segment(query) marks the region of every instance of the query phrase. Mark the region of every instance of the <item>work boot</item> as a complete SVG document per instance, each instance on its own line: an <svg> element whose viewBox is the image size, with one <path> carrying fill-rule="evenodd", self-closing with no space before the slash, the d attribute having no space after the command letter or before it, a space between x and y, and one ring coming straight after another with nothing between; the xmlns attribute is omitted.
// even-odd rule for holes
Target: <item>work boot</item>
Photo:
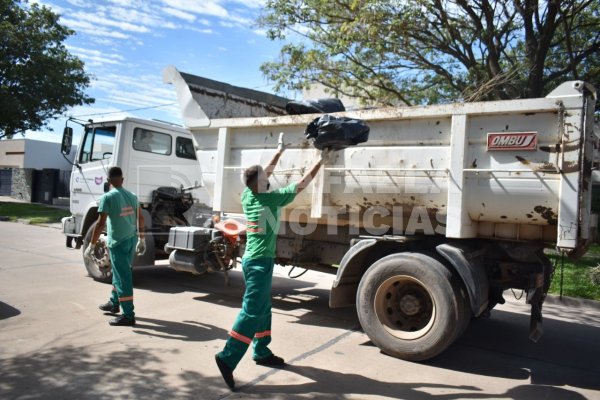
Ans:
<svg viewBox="0 0 600 400"><path fill-rule="evenodd" d="M109 325L114 326L131 326L135 325L135 318L133 317L131 318L124 315L121 315L109 321Z"/></svg>
<svg viewBox="0 0 600 400"><path fill-rule="evenodd" d="M99 309L105 312L113 313L114 314L118 314L120 311L120 306L118 305L114 305L112 301L108 301L108 302L99 306Z"/></svg>
<svg viewBox="0 0 600 400"><path fill-rule="evenodd" d="M256 364L266 366L277 368L281 368L285 367L286 364L283 358L277 356L273 354L269 356L264 358L258 359L255 360Z"/></svg>
<svg viewBox="0 0 600 400"><path fill-rule="evenodd" d="M232 391L236 390L235 389L235 382L233 376L233 372L231 368L217 355L215 355L215 360L218 367L225 382Z"/></svg>

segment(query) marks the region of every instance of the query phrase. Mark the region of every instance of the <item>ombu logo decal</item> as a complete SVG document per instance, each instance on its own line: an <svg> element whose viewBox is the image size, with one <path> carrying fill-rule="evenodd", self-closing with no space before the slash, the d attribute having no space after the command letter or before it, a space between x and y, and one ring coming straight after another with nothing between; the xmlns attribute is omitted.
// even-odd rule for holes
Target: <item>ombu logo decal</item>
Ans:
<svg viewBox="0 0 600 400"><path fill-rule="evenodd" d="M501 133L488 133L487 140L487 151L506 150L518 150L535 151L537 148L537 132L505 132Z"/></svg>

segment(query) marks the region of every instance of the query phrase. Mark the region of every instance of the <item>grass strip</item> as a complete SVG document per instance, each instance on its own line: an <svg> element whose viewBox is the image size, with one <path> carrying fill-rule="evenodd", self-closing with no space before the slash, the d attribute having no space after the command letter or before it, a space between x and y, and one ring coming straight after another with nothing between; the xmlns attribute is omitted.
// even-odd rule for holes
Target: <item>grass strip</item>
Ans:
<svg viewBox="0 0 600 400"><path fill-rule="evenodd" d="M561 295L561 275L562 277L562 295L572 297L582 298L600 301L600 285L593 283L592 274L598 274L596 267L600 264L600 245L593 245L583 257L577 260L569 260L565 255L564 259L560 254L553 252L547 254L550 259L555 266L554 275L550 288L549 293L557 295Z"/></svg>
<svg viewBox="0 0 600 400"><path fill-rule="evenodd" d="M24 203L0 202L0 216L6 217L11 221L15 221L19 219L27 220L32 224L43 224L60 222L63 217L69 216L72 214L67 210L61 209L38 204Z"/></svg>

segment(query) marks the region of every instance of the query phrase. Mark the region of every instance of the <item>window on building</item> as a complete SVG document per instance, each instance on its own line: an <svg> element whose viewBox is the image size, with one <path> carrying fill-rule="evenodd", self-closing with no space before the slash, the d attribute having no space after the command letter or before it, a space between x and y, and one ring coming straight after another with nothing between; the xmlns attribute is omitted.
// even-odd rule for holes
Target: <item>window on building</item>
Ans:
<svg viewBox="0 0 600 400"><path fill-rule="evenodd" d="M176 137L176 156L182 158L197 160L194 147L193 142L191 139L183 137Z"/></svg>
<svg viewBox="0 0 600 400"><path fill-rule="evenodd" d="M164 155L170 155L172 151L172 137L168 134L162 133L141 128L134 128L133 144L133 148L138 151L147 152Z"/></svg>
<svg viewBox="0 0 600 400"><path fill-rule="evenodd" d="M111 157L113 153L115 142L116 126L90 127L85 128L85 138L80 155L79 162L80 164L107 159Z"/></svg>

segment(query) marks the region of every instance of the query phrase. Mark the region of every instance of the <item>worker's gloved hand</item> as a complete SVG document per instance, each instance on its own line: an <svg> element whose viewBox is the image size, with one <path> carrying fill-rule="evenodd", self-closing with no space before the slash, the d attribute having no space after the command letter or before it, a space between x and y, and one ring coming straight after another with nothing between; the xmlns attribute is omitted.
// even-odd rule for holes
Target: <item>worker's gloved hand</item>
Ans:
<svg viewBox="0 0 600 400"><path fill-rule="evenodd" d="M138 255L142 255L144 254L146 250L146 246L145 239L143 238L138 238L138 241L136 247L136 254Z"/></svg>
<svg viewBox="0 0 600 400"><path fill-rule="evenodd" d="M332 153L334 153L328 148L326 148L321 151L320 161L322 165L329 162L331 158Z"/></svg>
<svg viewBox="0 0 600 400"><path fill-rule="evenodd" d="M282 131L279 136L278 144L277 148L277 152L280 153L280 154L284 152L285 148L284 138L284 134Z"/></svg>
<svg viewBox="0 0 600 400"><path fill-rule="evenodd" d="M94 256L95 244L89 243L88 247L85 249L84 253L84 257L88 259L93 260Z"/></svg>

